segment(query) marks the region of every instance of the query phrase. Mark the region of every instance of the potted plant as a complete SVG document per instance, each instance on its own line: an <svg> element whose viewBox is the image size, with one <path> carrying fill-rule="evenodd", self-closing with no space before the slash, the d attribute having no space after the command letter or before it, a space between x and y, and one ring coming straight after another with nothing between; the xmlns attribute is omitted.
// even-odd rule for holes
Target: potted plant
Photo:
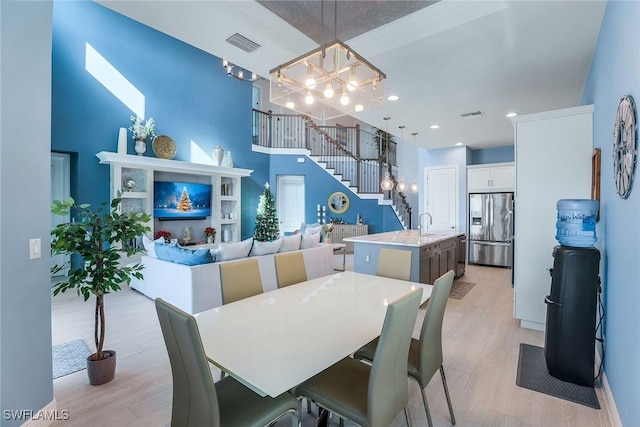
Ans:
<svg viewBox="0 0 640 427"><path fill-rule="evenodd" d="M76 204L72 197L65 201L54 200L51 210L55 215L73 215L74 221L57 225L51 232L52 237L51 248L52 254L70 255L81 259L81 264L77 266L71 263L66 279L53 284L53 295L73 289L87 301L92 294L96 297L94 332L96 352L87 358L87 371L91 385L100 385L112 380L115 373L116 353L111 350L103 350L105 331L104 297L108 293L120 290L123 282L129 284L132 277L142 278L142 264L122 265L120 258L121 254L131 256L143 249L135 244L137 238L150 231L149 227L144 224L151 220L150 214L133 212L120 212L121 194L111 201L109 208L104 201L101 207L91 211L89 204ZM58 272L70 264L52 266L52 272Z"/></svg>
<svg viewBox="0 0 640 427"><path fill-rule="evenodd" d="M130 119L132 124L129 128L133 135L135 142L135 150L139 155L143 155L146 150L146 142L147 138L151 138L155 137L155 123L153 118L150 118L146 121L136 116L131 116Z"/></svg>

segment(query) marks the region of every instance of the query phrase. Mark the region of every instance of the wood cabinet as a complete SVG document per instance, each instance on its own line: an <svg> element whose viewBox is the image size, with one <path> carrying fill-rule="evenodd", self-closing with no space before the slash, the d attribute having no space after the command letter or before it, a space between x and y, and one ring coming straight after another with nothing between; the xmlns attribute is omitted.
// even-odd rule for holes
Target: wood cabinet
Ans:
<svg viewBox="0 0 640 427"><path fill-rule="evenodd" d="M514 317L521 319L521 326L540 330L544 329L546 318L545 296L549 294L551 281L548 269L553 266L552 250L558 243L555 238L557 213L556 204L559 199L590 199L591 183L591 158L593 146L593 105L513 117L515 136L516 181L515 202L516 211L514 250Z"/></svg>
<svg viewBox="0 0 640 427"><path fill-rule="evenodd" d="M457 237L420 247L420 261L419 282L433 285L436 279L450 270L456 271L457 265Z"/></svg>
<svg viewBox="0 0 640 427"><path fill-rule="evenodd" d="M351 254L353 253L353 242L343 242L344 238L360 236L368 234L368 225L364 224L334 224L333 229L331 233L332 241L334 243L346 243L346 253Z"/></svg>
<svg viewBox="0 0 640 427"><path fill-rule="evenodd" d="M514 163L502 163L496 164L477 166L467 166L467 192L488 192L511 191L515 190L515 167Z"/></svg>
<svg viewBox="0 0 640 427"><path fill-rule="evenodd" d="M154 237L157 230L171 227L182 230L186 225L192 227L192 241L204 241L204 227L214 227L217 231L216 242L227 241L238 241L241 237L241 177L250 175L253 171L244 169L223 167L149 157L106 152L101 152L96 155L102 164L110 164L110 195L112 199L121 190L123 200L121 208L125 211L147 212L153 216L154 181L173 180L179 181L210 184L212 189L211 215L205 219L170 221L162 224L155 218L148 224L151 229L150 238ZM174 237L181 238L182 232L172 232Z"/></svg>

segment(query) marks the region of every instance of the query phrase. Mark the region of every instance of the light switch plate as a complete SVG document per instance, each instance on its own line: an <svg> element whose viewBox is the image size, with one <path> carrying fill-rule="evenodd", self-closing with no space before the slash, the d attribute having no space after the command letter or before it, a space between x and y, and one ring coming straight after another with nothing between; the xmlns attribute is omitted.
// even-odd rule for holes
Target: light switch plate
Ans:
<svg viewBox="0 0 640 427"><path fill-rule="evenodd" d="M30 259L36 259L41 258L41 239L39 238L35 238L33 239L29 239L29 255Z"/></svg>

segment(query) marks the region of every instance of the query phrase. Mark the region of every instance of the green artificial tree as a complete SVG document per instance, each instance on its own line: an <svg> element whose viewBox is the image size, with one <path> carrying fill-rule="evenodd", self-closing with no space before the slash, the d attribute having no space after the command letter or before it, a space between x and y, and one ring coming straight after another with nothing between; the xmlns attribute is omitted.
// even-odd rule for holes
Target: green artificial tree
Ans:
<svg viewBox="0 0 640 427"><path fill-rule="evenodd" d="M255 228L254 229L254 239L257 241L272 241L278 238L279 234L279 225L275 205L275 201L270 189L269 183L267 182L264 187L264 192L260 197L257 211Z"/></svg>

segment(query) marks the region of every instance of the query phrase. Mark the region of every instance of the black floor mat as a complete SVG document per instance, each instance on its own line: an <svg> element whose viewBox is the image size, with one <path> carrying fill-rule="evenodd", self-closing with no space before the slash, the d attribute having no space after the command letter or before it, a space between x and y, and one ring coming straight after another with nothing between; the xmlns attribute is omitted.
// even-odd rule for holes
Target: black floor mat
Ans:
<svg viewBox="0 0 640 427"><path fill-rule="evenodd" d="M600 409L600 407L594 387L582 386L560 380L550 375L547 368L544 352L544 348L521 343L516 382L518 386L536 391L596 409Z"/></svg>

